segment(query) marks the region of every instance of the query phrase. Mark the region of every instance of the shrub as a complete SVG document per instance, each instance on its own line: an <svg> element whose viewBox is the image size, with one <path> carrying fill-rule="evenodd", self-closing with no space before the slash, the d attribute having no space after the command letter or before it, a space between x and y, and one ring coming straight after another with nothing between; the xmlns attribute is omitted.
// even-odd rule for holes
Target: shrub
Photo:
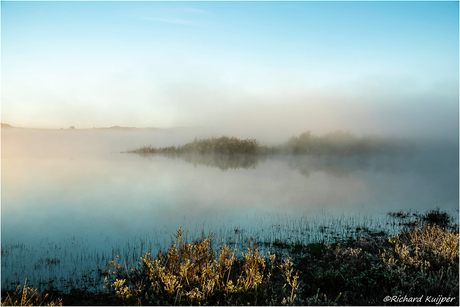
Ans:
<svg viewBox="0 0 460 307"><path fill-rule="evenodd" d="M117 258L110 263L110 267L105 280L107 289L119 298L123 304L156 305L174 304L213 305L264 305L295 304L299 302L296 296L299 286L298 275L294 272L293 265L289 258L282 261L275 261L276 255L269 255L268 262L259 252L253 243L249 242L248 250L238 258L236 249L220 245L218 251L212 249L212 236L196 240L191 244L184 242L182 236L183 232L181 228L175 235L177 241L172 244L165 253L160 253L152 260L149 253L141 257L137 267L131 265L131 270L117 263Z"/></svg>

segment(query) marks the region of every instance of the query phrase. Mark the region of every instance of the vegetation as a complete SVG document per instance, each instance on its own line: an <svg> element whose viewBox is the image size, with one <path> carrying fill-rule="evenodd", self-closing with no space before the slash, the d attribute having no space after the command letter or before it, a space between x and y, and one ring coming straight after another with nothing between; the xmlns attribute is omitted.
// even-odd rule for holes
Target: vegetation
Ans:
<svg viewBox="0 0 460 307"><path fill-rule="evenodd" d="M5 300L2 292L2 298L1 305L4 306L62 306L62 299L60 298L53 300L53 295L47 294L43 294L39 293L37 289L32 288L26 286L27 282L27 278L22 289L20 284L13 293L7 291Z"/></svg>
<svg viewBox="0 0 460 307"><path fill-rule="evenodd" d="M367 137L359 138L351 134L350 132L336 131L337 132L329 133L321 137L312 135L311 132L304 132L297 137L293 136L288 141L281 149L284 153L297 154L331 155L338 154L368 154L372 153L376 154L387 153L393 153L399 150L400 148L395 141L388 138L378 137Z"/></svg>
<svg viewBox="0 0 460 307"><path fill-rule="evenodd" d="M441 211L439 207L423 214L416 212L412 212L411 210L405 211L401 210L398 212L391 212L387 214L394 219L398 219L401 221L400 224L408 227L412 227L419 224L428 225L434 224L439 226L445 228L458 232L459 225L455 223L453 218L445 211Z"/></svg>
<svg viewBox="0 0 460 307"><path fill-rule="evenodd" d="M259 252L254 244L250 244L246 253L242 253L241 258L237 260L237 251L227 246L220 246L216 252L212 246L212 236L196 240L192 245L182 240L182 229L175 235L178 241L171 245L167 252L158 254L155 260L151 260L149 252L142 258L137 267L132 267L130 273L125 266L117 264L117 259L112 261L108 276L105 281L108 289L118 297L123 304L136 305L191 305L270 305L291 304L295 301L298 288L298 275L293 273L292 263L289 258L282 261L276 261L275 255L269 255L267 260Z"/></svg>
<svg viewBox="0 0 460 307"><path fill-rule="evenodd" d="M384 240L363 239L347 244L323 244L309 245L310 252L300 262L297 267L302 273L302 280L305 285L304 290L307 297L319 293L323 299L320 303L331 304L328 298L337 298L335 302L341 305L382 305L384 297L422 297L421 303L427 305L434 305L432 301L426 301L429 297L436 298L440 295L452 298L451 305L458 305L459 273L459 239L458 232L447 231L435 225L427 225L422 227L418 226ZM401 305L401 302L393 302L393 305Z"/></svg>
<svg viewBox="0 0 460 307"><path fill-rule="evenodd" d="M297 137L293 136L284 144L273 146L260 145L259 141L252 139L241 140L235 137L231 137L223 136L219 138L197 139L182 146L172 146L160 148L149 146L143 147L136 150L127 151L130 153L147 154L162 154L171 155L196 154L203 155L207 154L242 155L293 154L322 155L353 154L373 154L394 153L402 148L397 141L387 138L371 137L359 138L347 132L338 131L336 132L327 134L321 137L312 135L311 132L306 132Z"/></svg>
<svg viewBox="0 0 460 307"><path fill-rule="evenodd" d="M87 301L75 301L75 295L81 296L82 292L72 295L62 295L62 300L51 300L49 295L40 295L35 292L35 298L29 295L34 291L17 289L14 293L2 293L2 305L36 304L41 305L75 304L82 305L282 305L399 305L458 305L459 275L459 236L458 225L454 225L449 217L446 227L437 226L436 221L445 220L447 213L437 209L424 214L390 213L392 217L406 219L413 217L419 220L405 225L399 234L390 236L383 234L363 236L357 239L331 243L321 242L306 244L285 244L291 255L281 259L271 252L263 253L250 241L246 252L239 253L236 248L221 244L215 249L212 235L203 236L191 243L184 241L182 228L175 235L176 239L165 252L160 252L153 259L149 253L144 254L137 265L128 265L117 258L110 262L105 277L106 293L87 295Z"/></svg>
<svg viewBox="0 0 460 307"><path fill-rule="evenodd" d="M258 154L262 148L257 140L253 139L240 140L239 138L223 136L219 138L199 139L196 138L193 142L178 147L174 146L159 148L155 148L150 146L141 148L130 152L145 154L153 154L157 153L166 154L182 154L186 153L191 154L224 154L228 155L243 154Z"/></svg>
<svg viewBox="0 0 460 307"><path fill-rule="evenodd" d="M132 267L130 272L116 261L112 261L107 287L123 304L162 305L174 304L248 305L382 305L386 296L424 297L422 302L430 306L441 295L449 300L451 305L458 305L459 273L459 231L446 230L434 224L428 223L405 229L397 236L370 238L332 244L326 243L314 243L290 249L295 259L275 260L275 255L269 253L267 261L252 244L238 259L236 250L221 245L216 253L213 249L211 238L200 239L191 244L182 241L181 230L176 234L177 241L165 253L159 254L155 260L151 260L149 253L142 257L138 267Z"/></svg>

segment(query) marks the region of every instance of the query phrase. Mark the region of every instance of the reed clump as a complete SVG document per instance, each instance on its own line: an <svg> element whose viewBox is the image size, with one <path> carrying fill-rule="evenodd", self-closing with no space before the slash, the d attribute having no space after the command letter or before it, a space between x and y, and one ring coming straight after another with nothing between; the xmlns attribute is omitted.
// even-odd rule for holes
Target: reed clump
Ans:
<svg viewBox="0 0 460 307"><path fill-rule="evenodd" d="M239 257L236 249L220 245L216 251L212 246L212 236L196 240L192 243L185 242L182 237L183 232L180 228L175 235L177 240L163 253L159 253L153 260L147 252L140 260L137 266L131 266L130 270L126 266L118 264L118 258L110 263L110 268L105 279L106 287L111 293L117 296L121 303L128 305L233 305L275 305L286 304L293 305L301 303L296 297L299 290L299 275L294 271L293 264L288 257L283 261L277 260L275 254L269 254L268 259L261 255L254 244L250 242L247 251Z"/></svg>

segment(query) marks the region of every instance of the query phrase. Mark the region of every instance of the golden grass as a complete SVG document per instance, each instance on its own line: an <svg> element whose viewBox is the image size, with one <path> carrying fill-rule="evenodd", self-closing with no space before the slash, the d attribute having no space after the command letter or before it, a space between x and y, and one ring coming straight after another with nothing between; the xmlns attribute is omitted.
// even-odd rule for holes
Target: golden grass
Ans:
<svg viewBox="0 0 460 307"><path fill-rule="evenodd" d="M221 245L216 252L212 247L212 236L197 240L191 244L183 241L181 228L176 234L177 242L173 243L166 253L160 253L153 261L148 252L141 258L137 268L133 266L129 272L126 267L117 263L117 259L111 262L109 272L105 280L107 289L117 296L124 304L149 305L181 304L206 305L210 304L215 305L255 305L260 304L265 305L294 304L296 300L296 292L299 287L299 277L293 268L293 264L289 258L276 262L276 256L269 254L268 260L260 254L255 245L250 243L246 253L242 252L239 260L236 249ZM277 278L273 278L275 270Z"/></svg>
<svg viewBox="0 0 460 307"><path fill-rule="evenodd" d="M49 294L43 294L39 293L37 289L32 288L26 286L27 282L27 278L23 286L19 285L13 293L8 293L4 300L2 296L1 306L62 306L62 299L58 298L54 300L52 298Z"/></svg>

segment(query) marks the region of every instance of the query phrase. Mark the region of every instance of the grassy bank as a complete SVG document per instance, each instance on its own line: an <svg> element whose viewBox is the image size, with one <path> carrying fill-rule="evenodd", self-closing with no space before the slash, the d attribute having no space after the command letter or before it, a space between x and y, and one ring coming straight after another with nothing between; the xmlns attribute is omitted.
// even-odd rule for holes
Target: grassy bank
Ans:
<svg viewBox="0 0 460 307"><path fill-rule="evenodd" d="M175 240L167 250L156 255L142 254L138 264L127 264L117 258L110 262L103 282L106 290L100 293L92 293L76 290L68 294L50 293L41 294L26 286L13 291L2 293L2 305L140 305L458 305L459 275L459 240L458 225L454 225L448 215L438 209L422 214L407 212L390 213L392 217L400 220L404 225L399 234L391 236L383 235L364 236L357 239L331 243L321 242L306 244L288 244L282 247L288 250L290 255L281 259L273 253L261 254L255 242L248 242L247 251L237 251L235 247L220 244L211 236L203 236L191 242L184 241L182 228L175 235Z"/></svg>

